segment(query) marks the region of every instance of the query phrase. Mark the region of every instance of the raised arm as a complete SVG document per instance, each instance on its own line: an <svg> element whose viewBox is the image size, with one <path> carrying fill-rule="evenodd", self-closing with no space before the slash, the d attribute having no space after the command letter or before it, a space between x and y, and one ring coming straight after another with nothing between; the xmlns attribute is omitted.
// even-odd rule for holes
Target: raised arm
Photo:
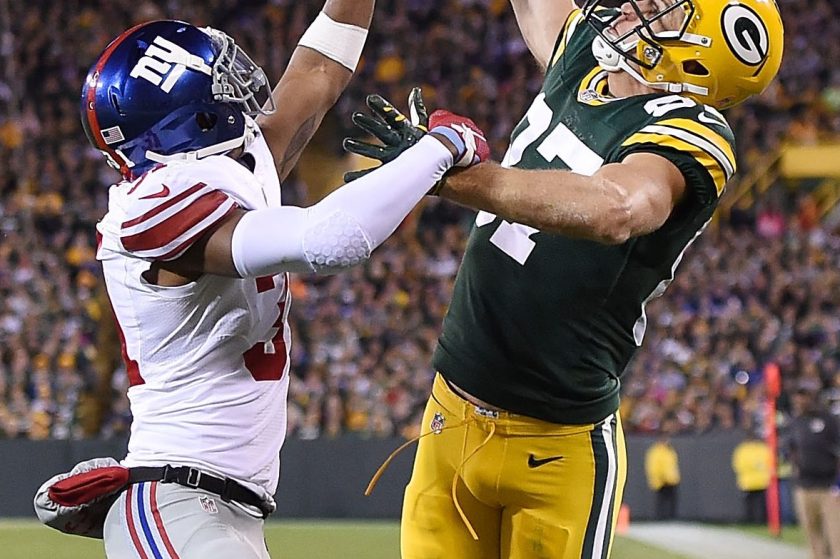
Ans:
<svg viewBox="0 0 840 559"><path fill-rule="evenodd" d="M285 272L335 273L364 261L397 227L411 210L452 166L466 167L488 160L489 150L484 135L468 118L442 112L438 125L395 160L347 186L336 190L315 205L307 208L284 206L245 211L233 207L217 225L203 219L207 231L196 240L194 235L186 241L192 245L173 260L164 259L172 252L152 245L159 242L156 237L144 237L144 258L160 256L145 275L147 281L164 286L182 285L206 273L234 277L257 277ZM407 120L387 103L389 122L386 126L395 134L400 134L390 124L396 125ZM232 206L225 193L208 192L220 207ZM136 242L138 233L129 224L124 243ZM148 207L144 206L136 211L146 210L143 215L149 214ZM238 168L239 164L231 160L229 164Z"/></svg>
<svg viewBox="0 0 840 559"><path fill-rule="evenodd" d="M373 13L375 0L327 0L321 13L302 38L291 58L289 65L271 94L278 110L273 114L260 117L258 122L274 157L281 181L287 176L299 158L302 151L311 139L326 113L334 104L349 82L355 69Z"/></svg>
<svg viewBox="0 0 840 559"><path fill-rule="evenodd" d="M520 29L527 46L540 65L544 68L548 66L555 43L561 30L569 15L576 7L574 0L510 0Z"/></svg>
<svg viewBox="0 0 840 559"><path fill-rule="evenodd" d="M549 232L611 244L621 243L629 238L649 233L659 228L668 218L673 208L683 197L686 187L684 176L670 161L655 154L639 153L628 156L623 162L606 165L590 177L563 170L527 170L502 167L494 163L484 163L462 172L456 171L448 176L439 195L469 207L482 209L509 220Z"/></svg>

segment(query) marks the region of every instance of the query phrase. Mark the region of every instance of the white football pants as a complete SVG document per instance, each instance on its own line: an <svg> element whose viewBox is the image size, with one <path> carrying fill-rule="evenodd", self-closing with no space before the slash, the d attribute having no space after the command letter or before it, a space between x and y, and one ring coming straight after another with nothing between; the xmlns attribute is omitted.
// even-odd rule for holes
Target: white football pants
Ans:
<svg viewBox="0 0 840 559"><path fill-rule="evenodd" d="M233 503L225 503L218 495L172 483L144 482L129 486L111 507L104 523L104 539L106 555L110 559L269 559L263 532L263 519L254 517Z"/></svg>

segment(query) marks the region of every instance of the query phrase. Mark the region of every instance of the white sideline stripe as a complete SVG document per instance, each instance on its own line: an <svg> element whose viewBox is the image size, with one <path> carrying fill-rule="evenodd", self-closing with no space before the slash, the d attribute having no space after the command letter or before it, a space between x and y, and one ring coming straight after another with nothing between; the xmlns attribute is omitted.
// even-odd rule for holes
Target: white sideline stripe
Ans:
<svg viewBox="0 0 840 559"><path fill-rule="evenodd" d="M737 528L725 528L694 523L674 522L660 523L631 523L627 538L651 545L661 549L677 553L690 559L754 559L806 559L810 556L805 548L742 532Z"/></svg>

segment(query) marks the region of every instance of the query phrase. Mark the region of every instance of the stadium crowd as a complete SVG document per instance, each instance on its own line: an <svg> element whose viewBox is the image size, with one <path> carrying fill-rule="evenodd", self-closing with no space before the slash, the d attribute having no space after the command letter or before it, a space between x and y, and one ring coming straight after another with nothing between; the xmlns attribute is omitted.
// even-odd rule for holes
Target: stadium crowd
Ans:
<svg viewBox="0 0 840 559"><path fill-rule="evenodd" d="M123 435L130 423L124 373L102 388L103 371L115 349L101 343L110 314L95 256L95 222L105 213L108 186L116 177L98 153L88 148L78 121L78 94L85 71L111 38L133 23L166 16L219 27L231 34L276 80L295 44L321 2L214 0L0 1L0 375L0 438L73 438ZM806 387L835 400L840 414L840 238L812 218L806 196L782 190L772 199L711 228L694 244L666 296L648 305L649 326L644 346L630 366L624 388L623 413L627 432L656 432L663 421L674 420L680 433L753 426L760 402L763 365L773 360L781 366L786 389ZM430 360L473 214L432 199L364 266L338 277L296 277L293 286L293 334L289 421L292 437L312 438L352 432L367 436L414 435L433 375ZM491 136L496 160L501 158L509 134L541 84L540 72L529 56L506 0L381 0L358 78L338 104L336 118L343 126L371 91L399 102L414 84L423 85L428 106L445 106L472 116ZM779 80L761 98L729 112L746 164L777 148L782 141L811 142L840 133L840 51L840 42L812 40L816 26L828 37L840 34L840 11L832 0L780 0L788 35L786 58ZM296 178L289 185L299 201L307 188Z"/></svg>

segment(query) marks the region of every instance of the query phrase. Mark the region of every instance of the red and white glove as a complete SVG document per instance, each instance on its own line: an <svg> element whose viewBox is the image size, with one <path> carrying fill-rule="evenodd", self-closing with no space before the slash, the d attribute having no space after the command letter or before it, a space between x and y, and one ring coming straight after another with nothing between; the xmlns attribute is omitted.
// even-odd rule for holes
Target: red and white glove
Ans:
<svg viewBox="0 0 840 559"><path fill-rule="evenodd" d="M46 525L66 533L99 539L103 538L103 527L105 518L112 504L129 481L129 470L112 458L96 458L79 463L69 472L56 475L44 483L38 490L34 499L34 507L39 520Z"/></svg>
<svg viewBox="0 0 840 559"><path fill-rule="evenodd" d="M471 119L443 110L437 110L430 115L428 128L430 133L437 133L443 135L454 144L459 154L455 158L455 167L468 167L490 159L490 149L484 133Z"/></svg>

